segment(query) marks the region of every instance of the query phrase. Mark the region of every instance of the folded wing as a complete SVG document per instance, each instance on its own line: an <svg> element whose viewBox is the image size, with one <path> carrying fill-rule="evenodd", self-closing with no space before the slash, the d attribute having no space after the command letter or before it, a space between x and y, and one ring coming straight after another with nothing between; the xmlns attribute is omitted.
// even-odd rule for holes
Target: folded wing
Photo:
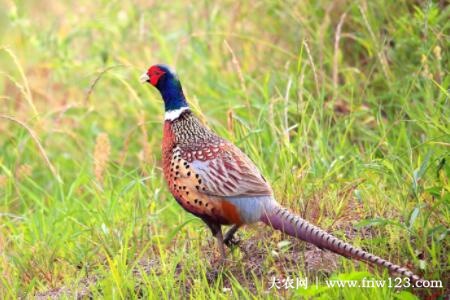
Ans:
<svg viewBox="0 0 450 300"><path fill-rule="evenodd" d="M272 195L271 188L259 171L250 159L241 151L235 146L228 142L224 142L218 147L206 151L208 155L204 155L204 159L200 159L196 158L191 161L190 165L192 169L200 178L205 188L203 192L210 195L222 197L253 196L261 196ZM189 157L195 157L192 153ZM183 156L188 155L185 151ZM211 152L214 155L209 155Z"/></svg>

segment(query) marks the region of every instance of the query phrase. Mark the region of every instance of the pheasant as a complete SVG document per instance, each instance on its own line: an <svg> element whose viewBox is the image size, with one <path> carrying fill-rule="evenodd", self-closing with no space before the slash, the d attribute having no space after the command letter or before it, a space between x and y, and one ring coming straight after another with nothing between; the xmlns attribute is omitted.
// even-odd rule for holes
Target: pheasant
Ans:
<svg viewBox="0 0 450 300"><path fill-rule="evenodd" d="M163 131L162 152L163 173L170 191L178 203L187 211L203 220L217 240L222 259L226 258L224 244L230 246L233 242L233 235L242 226L260 221L284 233L313 244L320 248L329 250L343 256L387 268L391 272L405 276L414 282L422 279L409 270L349 244L315 226L281 206L275 199L270 185L249 158L238 148L230 142L218 136L199 121L190 109L177 76L169 67L160 64L152 66L140 78L142 82L147 82L158 89L164 101L165 111L165 119ZM223 237L221 225L233 225Z"/></svg>

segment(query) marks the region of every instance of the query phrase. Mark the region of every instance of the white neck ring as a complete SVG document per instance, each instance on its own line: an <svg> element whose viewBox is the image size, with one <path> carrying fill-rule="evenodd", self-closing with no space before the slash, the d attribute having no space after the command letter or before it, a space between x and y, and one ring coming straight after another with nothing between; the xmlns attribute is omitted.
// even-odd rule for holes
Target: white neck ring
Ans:
<svg viewBox="0 0 450 300"><path fill-rule="evenodd" d="M178 118L184 111L189 109L189 107L182 107L177 109L168 111L165 112L165 118L166 122L167 120L172 121Z"/></svg>

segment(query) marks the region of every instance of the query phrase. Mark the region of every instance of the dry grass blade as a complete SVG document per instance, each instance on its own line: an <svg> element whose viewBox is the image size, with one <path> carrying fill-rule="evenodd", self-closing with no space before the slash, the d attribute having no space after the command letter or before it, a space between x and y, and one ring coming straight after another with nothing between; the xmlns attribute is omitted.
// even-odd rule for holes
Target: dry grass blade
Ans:
<svg viewBox="0 0 450 300"><path fill-rule="evenodd" d="M233 113L234 115L233 110L231 107L227 112L227 129L230 134L230 135L234 135L234 122L233 117L234 119Z"/></svg>
<svg viewBox="0 0 450 300"><path fill-rule="evenodd" d="M286 141L288 144L290 143L289 130L288 116L289 110L288 111L289 105L289 97L292 84L292 79L290 76L289 78L286 89L284 99L284 110L283 114L284 128L284 133Z"/></svg>
<svg viewBox="0 0 450 300"><path fill-rule="evenodd" d="M271 49L281 53L292 59L296 59L297 57L295 54L269 41L261 39L256 38L250 35L232 33L220 32L196 32L192 34L191 33L191 37L198 37L217 36L232 37L240 39L245 41L249 41L254 43Z"/></svg>
<svg viewBox="0 0 450 300"><path fill-rule="evenodd" d="M342 14L339 22L336 29L335 38L334 48L333 63L333 71L332 75L333 85L333 98L335 99L337 94L338 82L338 68L339 68L338 64L339 44L341 36L342 27L346 17L347 13L343 13L345 14Z"/></svg>
<svg viewBox="0 0 450 300"><path fill-rule="evenodd" d="M0 175L0 188L4 188L6 186L8 177L5 175Z"/></svg>
<svg viewBox="0 0 450 300"><path fill-rule="evenodd" d="M234 52L229 43L225 40L224 39L224 43L226 47L230 53L232 57L232 62L235 68L240 81L241 87L244 92L246 92L246 87L244 78L243 74L242 69L238 60Z"/></svg>
<svg viewBox="0 0 450 300"><path fill-rule="evenodd" d="M303 44L306 50L311 67L313 71L313 74L315 83L316 95L318 96L320 95L319 88L319 82L317 73L315 65L312 57L311 52L308 45L306 41L303 41Z"/></svg>
<svg viewBox="0 0 450 300"><path fill-rule="evenodd" d="M32 94L29 86L27 78L23 69L18 59L14 53L9 48L5 47L0 47L0 50L2 50L8 54L12 59L18 71L23 82L23 90L25 97L25 98L32 109L35 116L36 117L39 115L32 98Z"/></svg>
<svg viewBox="0 0 450 300"><path fill-rule="evenodd" d="M226 47L230 53L232 58L232 63L234 66L239 79L241 88L245 95L247 108L250 109L250 105L248 97L247 90L241 66L232 48L226 40L224 40L224 43Z"/></svg>
<svg viewBox="0 0 450 300"><path fill-rule="evenodd" d="M84 100L84 104L87 104L89 101L91 95L95 87L101 78L104 74L111 70L119 67L123 67L124 65L119 64L121 65L116 65L108 67L99 72L99 74L95 78L91 84L85 95Z"/></svg>
<svg viewBox="0 0 450 300"><path fill-rule="evenodd" d="M387 80L391 78L391 74L390 72L387 58L382 48L378 45L377 38L370 24L366 14L367 10L367 3L363 2L364 4L364 8L361 4L359 7L361 14L363 20L365 25L376 48L375 51L377 52L377 56L381 65L382 70Z"/></svg>
<svg viewBox="0 0 450 300"><path fill-rule="evenodd" d="M40 142L38 137L34 131L25 123L11 116L4 115L0 115L0 118L3 119L14 122L22 127L26 130L27 130L31 137L33 139L37 146L41 155L52 173L56 179L60 182L62 182L62 181L58 174L56 170L50 161L45 151L45 150Z"/></svg>
<svg viewBox="0 0 450 300"><path fill-rule="evenodd" d="M145 113L141 113L138 117L138 125L140 129L141 133L141 146L142 148L139 157L140 157L140 161L145 174L148 175L145 171L145 166L151 165L152 161L152 152L151 145L149 142L149 137L146 125Z"/></svg>
<svg viewBox="0 0 450 300"><path fill-rule="evenodd" d="M94 153L94 173L97 180L101 183L103 182L104 174L106 168L108 164L111 148L108 136L106 133L100 133L97 138L96 141Z"/></svg>

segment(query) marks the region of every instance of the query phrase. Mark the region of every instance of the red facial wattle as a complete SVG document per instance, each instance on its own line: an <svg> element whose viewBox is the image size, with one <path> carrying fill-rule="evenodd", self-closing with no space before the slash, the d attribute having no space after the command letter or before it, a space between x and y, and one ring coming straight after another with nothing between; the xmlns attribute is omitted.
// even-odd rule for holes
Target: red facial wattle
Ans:
<svg viewBox="0 0 450 300"><path fill-rule="evenodd" d="M160 68L156 66L153 66L148 70L147 75L149 76L149 80L152 85L155 86L159 83L158 82L160 79L165 73L166 72L160 69Z"/></svg>

